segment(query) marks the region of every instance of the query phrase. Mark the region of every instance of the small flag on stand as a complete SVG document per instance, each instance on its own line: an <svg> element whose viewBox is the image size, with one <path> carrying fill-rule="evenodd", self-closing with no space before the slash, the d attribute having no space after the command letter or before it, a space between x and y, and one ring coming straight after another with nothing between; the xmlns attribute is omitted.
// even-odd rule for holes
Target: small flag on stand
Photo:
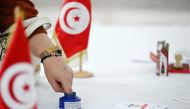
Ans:
<svg viewBox="0 0 190 109"><path fill-rule="evenodd" d="M0 109L37 109L36 98L34 91L33 76L33 68L31 64L29 49L28 41L25 35L24 30L22 23L22 18L20 15L18 18L17 16L16 28L11 37L7 52L3 61L2 65L0 69Z"/></svg>
<svg viewBox="0 0 190 109"><path fill-rule="evenodd" d="M59 18L57 22L55 30L55 34L54 41L59 44L62 48L64 52L64 59L71 65L78 65L80 66L80 70L79 73L75 73L74 76L77 77L90 77L94 75L90 73L82 71L82 63L87 57L87 52L86 52L88 45L89 35L91 23L91 5L90 0L65 0L61 10Z"/></svg>

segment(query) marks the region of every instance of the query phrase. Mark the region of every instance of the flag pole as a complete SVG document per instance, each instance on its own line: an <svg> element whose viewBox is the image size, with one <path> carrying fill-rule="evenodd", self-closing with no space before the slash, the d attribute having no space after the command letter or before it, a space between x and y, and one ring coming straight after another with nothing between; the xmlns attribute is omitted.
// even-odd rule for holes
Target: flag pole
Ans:
<svg viewBox="0 0 190 109"><path fill-rule="evenodd" d="M79 55L79 71L74 72L74 74L73 74L75 78L89 78L94 76L94 74L90 72L86 71L83 71L83 52L81 51Z"/></svg>
<svg viewBox="0 0 190 109"><path fill-rule="evenodd" d="M80 52L80 56L79 59L80 63L80 67L79 71L82 72L82 67L83 61L82 63L83 59L83 55L82 57L83 53L84 52Z"/></svg>

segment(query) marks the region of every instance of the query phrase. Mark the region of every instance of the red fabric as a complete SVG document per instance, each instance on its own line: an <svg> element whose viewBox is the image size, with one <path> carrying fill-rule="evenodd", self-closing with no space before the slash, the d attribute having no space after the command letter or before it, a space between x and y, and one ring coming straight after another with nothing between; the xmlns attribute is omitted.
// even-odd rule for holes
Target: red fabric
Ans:
<svg viewBox="0 0 190 109"><path fill-rule="evenodd" d="M32 17L36 17L38 13L38 12L35 8L34 4L29 0L0 0L0 14L1 12L0 21L0 30L1 34L3 32L14 23L14 9L18 6L24 11L25 19L32 18Z"/></svg>
<svg viewBox="0 0 190 109"><path fill-rule="evenodd" d="M38 14L38 12L31 0L0 0L0 15L1 13L0 18L0 33L2 33L7 29L13 24L14 24L14 9L18 6L23 10L25 18L26 19L32 18L37 16ZM42 25L41 27L40 27L34 31L32 35L28 37L31 37L37 34L42 33L47 33L43 27Z"/></svg>
<svg viewBox="0 0 190 109"><path fill-rule="evenodd" d="M82 32L77 34L70 34L67 32L65 32L61 27L60 22L58 19L56 27L55 32L62 47L65 53L67 58L69 58L79 52L83 50L87 49L89 37L90 28L91 24L91 5L90 0L65 0L65 1L62 8L68 3L75 2L77 2L83 4L88 10L90 17L89 22L90 22L86 29ZM77 15L76 18L73 19L76 21L80 21L80 20ZM70 10L75 9L77 8L74 6L70 8ZM66 23L66 25L69 29L70 28L68 24ZM68 11L63 14L66 14L67 15L69 10L68 8ZM63 19L63 22L66 22L65 20L67 19Z"/></svg>
<svg viewBox="0 0 190 109"><path fill-rule="evenodd" d="M7 68L9 68L11 65L22 62L31 63L29 50L28 41L24 33L24 29L22 25L22 21L20 18L17 23L16 29L13 34L8 50L6 55L2 64L2 66L0 70L0 81L2 78L2 76ZM2 96L0 93L0 109L9 109L9 108L5 103L2 98Z"/></svg>

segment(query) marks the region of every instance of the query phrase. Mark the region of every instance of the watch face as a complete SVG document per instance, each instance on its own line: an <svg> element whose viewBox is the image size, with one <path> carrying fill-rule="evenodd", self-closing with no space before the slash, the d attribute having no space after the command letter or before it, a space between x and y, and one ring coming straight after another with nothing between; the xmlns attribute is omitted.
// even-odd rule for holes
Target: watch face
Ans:
<svg viewBox="0 0 190 109"><path fill-rule="evenodd" d="M62 56L62 50L58 49L60 50L57 50L58 55Z"/></svg>

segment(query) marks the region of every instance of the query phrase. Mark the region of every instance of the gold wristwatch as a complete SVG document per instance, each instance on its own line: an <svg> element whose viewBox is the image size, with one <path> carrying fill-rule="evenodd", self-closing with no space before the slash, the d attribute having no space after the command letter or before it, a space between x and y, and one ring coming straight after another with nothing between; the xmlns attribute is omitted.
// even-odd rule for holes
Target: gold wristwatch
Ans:
<svg viewBox="0 0 190 109"><path fill-rule="evenodd" d="M60 46L52 46L54 47L50 47L45 50L40 54L41 61L43 64L43 60L49 57L54 56L62 56L62 52L60 48L58 47Z"/></svg>

